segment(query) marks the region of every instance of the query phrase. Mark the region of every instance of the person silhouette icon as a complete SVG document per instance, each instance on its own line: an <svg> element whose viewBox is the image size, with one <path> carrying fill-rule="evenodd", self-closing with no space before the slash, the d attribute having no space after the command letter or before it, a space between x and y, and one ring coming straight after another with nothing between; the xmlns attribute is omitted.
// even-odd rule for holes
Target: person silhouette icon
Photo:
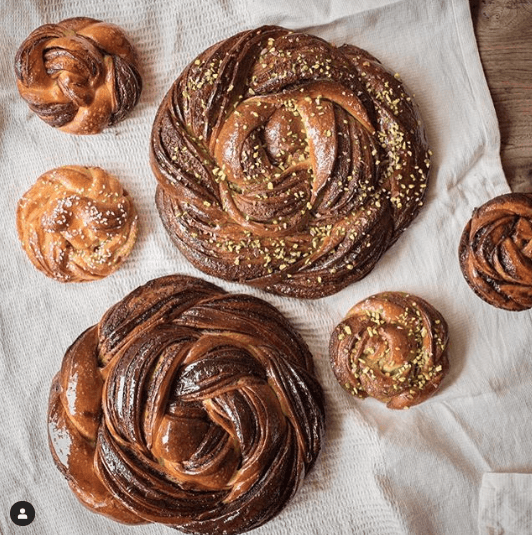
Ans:
<svg viewBox="0 0 532 535"><path fill-rule="evenodd" d="M30 524L34 521L35 517L35 509L31 503L26 501L19 501L13 504L10 510L10 517L13 523L18 526L26 526Z"/></svg>

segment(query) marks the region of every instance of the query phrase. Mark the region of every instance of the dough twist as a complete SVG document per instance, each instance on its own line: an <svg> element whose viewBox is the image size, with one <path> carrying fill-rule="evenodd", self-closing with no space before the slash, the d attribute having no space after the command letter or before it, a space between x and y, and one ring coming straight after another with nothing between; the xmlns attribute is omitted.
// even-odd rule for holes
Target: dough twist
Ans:
<svg viewBox="0 0 532 535"><path fill-rule="evenodd" d="M132 200L116 178L98 167L64 166L44 173L19 201L17 211L17 229L22 246L35 267L50 277L62 282L82 282L103 278L115 271L130 253L135 243L138 227L138 216Z"/></svg>
<svg viewBox="0 0 532 535"><path fill-rule="evenodd" d="M121 29L116 25L84 17L79 17L64 20L56 24L46 24L33 31L21 45L16 55L15 66L18 90L34 112L49 125L73 134L95 134L123 119L138 102L142 88L142 81L138 69L138 60L134 50Z"/></svg>
<svg viewBox="0 0 532 535"><path fill-rule="evenodd" d="M459 261L464 278L477 295L489 304L499 308L514 311L519 311L532 308L532 194L522 193L513 193L496 197L473 211L472 217L464 229L459 246Z"/></svg>
<svg viewBox="0 0 532 535"><path fill-rule="evenodd" d="M335 329L330 340L330 357L332 367L338 381L346 390L362 399L371 396L386 404L391 409L403 409L423 402L437 390L449 367L447 352L448 333L446 321L437 310L421 298L400 292L384 292L367 298L353 307L342 322Z"/></svg>
<svg viewBox="0 0 532 535"><path fill-rule="evenodd" d="M80 500L91 509L125 523L159 522L192 533L240 533L259 526L277 514L294 494L317 458L324 428L323 393L313 373L312 358L305 343L276 309L255 297L229 294L203 280L177 275L156 279L137 289L111 308L98 324L86 330L68 350L52 386L49 413L49 439L55 462Z"/></svg>
<svg viewBox="0 0 532 535"><path fill-rule="evenodd" d="M414 218L421 207L428 178L429 152L417 109L397 75L389 74L377 59L355 46L345 45L338 48L314 36L277 27L264 27L235 35L200 54L177 79L160 106L152 131L151 163L158 182L156 201L164 226L183 254L199 269L223 279L243 282L275 293L305 298L324 297L365 276Z"/></svg>

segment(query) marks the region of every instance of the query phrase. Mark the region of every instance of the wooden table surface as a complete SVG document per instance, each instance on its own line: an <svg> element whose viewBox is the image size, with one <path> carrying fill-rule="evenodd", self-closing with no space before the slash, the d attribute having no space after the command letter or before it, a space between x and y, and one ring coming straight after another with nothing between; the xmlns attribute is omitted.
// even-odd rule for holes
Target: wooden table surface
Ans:
<svg viewBox="0 0 532 535"><path fill-rule="evenodd" d="M515 191L532 191L532 0L470 0L472 17L482 62L497 114L501 133L501 157L504 170L511 187Z"/></svg>

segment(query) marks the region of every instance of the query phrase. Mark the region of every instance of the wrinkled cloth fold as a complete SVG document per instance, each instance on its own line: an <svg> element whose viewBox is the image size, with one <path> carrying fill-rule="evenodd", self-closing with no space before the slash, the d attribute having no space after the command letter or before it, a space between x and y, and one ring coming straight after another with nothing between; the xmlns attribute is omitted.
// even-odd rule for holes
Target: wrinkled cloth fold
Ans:
<svg viewBox="0 0 532 535"><path fill-rule="evenodd" d="M309 345L325 395L327 422L322 451L314 468L295 497L280 515L252 533L262 534L415 535L471 534L478 532L479 494L485 472L531 472L529 416L531 404L530 311L515 313L494 309L475 296L461 275L457 254L460 235L474 208L509 190L500 162L498 124L478 54L467 0L357 0L214 0L210 2L108 0L6 0L0 7L2 55L0 59L0 155L4 183L0 199L0 376L1 380L0 457L1 534L19 533L6 514L13 503L25 499L34 505L37 517L24 533L79 535L89 533L152 535L168 531L157 525L126 527L89 512L79 503L55 467L47 443L46 416L50 386L66 350L82 331L98 322L104 312L131 291L154 277L177 273L204 278L231 292L248 293L268 301L286 315ZM418 103L433 154L431 176L422 212L365 279L330 297L315 301L285 298L206 276L191 266L172 244L158 216L154 200L156 181L149 166L149 138L156 111L166 92L185 66L207 47L238 32L267 23L310 32L339 46L347 42L368 50L403 81ZM137 105L123 121L94 136L73 136L52 128L39 119L18 95L13 63L19 45L37 26L80 15L108 21L121 26L138 53L143 92ZM103 280L80 284L63 284L47 278L33 267L18 242L16 227L16 202L43 172L62 165L98 165L116 176L132 196L139 215L139 234L133 251L118 271ZM391 411L374 399L354 399L339 386L329 365L328 344L333 329L356 302L381 291L408 291L430 302L449 323L449 372L436 396L407 411Z"/></svg>

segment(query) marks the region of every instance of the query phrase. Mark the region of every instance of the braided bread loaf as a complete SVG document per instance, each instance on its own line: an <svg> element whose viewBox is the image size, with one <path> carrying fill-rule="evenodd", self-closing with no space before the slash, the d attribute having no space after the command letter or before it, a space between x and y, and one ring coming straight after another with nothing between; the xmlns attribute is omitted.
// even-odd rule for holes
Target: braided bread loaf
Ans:
<svg viewBox="0 0 532 535"><path fill-rule="evenodd" d="M100 322L83 333L68 350L52 386L49 409L49 441L54 460L79 499L90 509L124 523L158 522L192 533L239 533L257 527L276 515L293 495L317 458L324 427L323 395L313 372L312 358L305 343L276 309L259 299L243 295L231 295L203 280L175 275L154 280L132 292L104 315Z"/></svg>
<svg viewBox="0 0 532 535"><path fill-rule="evenodd" d="M18 90L34 112L49 125L74 134L95 134L123 119L138 102L142 87L142 81L138 69L138 60L134 50L121 29L116 25L84 17L77 17L64 20L56 24L46 24L34 30L20 46L15 59L15 68Z"/></svg>
<svg viewBox="0 0 532 535"><path fill-rule="evenodd" d="M183 254L199 269L221 278L250 284L274 293L305 298L318 298L334 293L365 276L417 214L423 202L429 167L429 153L418 111L397 75L392 75L370 53L348 44L338 48L317 37L276 27L262 27L227 38L199 55L178 77L159 108L152 130L151 164L158 183L156 202L165 228Z"/></svg>

